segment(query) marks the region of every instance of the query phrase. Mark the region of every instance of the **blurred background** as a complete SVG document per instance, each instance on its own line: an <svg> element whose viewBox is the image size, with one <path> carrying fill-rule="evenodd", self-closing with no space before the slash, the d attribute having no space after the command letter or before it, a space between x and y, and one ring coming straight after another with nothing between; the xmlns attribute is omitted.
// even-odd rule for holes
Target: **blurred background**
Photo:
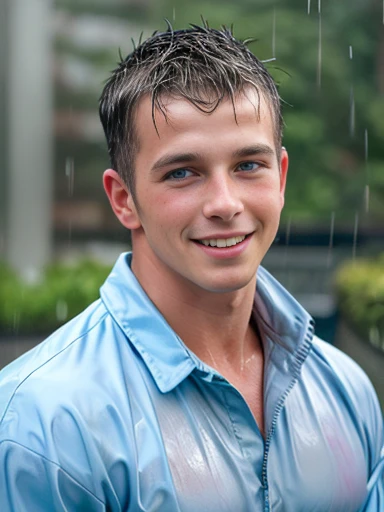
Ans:
<svg viewBox="0 0 384 512"><path fill-rule="evenodd" d="M212 27L233 25L236 38L256 38L249 48L265 63L277 82L284 102L285 133L284 142L291 156L286 202L278 237L263 263L315 317L318 334L353 356L369 374L384 404L384 67L384 16L382 0L164 0L0 0L0 368L35 344L97 297L99 288L119 252L130 249L130 237L114 217L102 189L101 176L109 161L98 115L98 100L104 83L122 55L128 55L139 38L166 29L165 17L177 28L206 19Z"/></svg>

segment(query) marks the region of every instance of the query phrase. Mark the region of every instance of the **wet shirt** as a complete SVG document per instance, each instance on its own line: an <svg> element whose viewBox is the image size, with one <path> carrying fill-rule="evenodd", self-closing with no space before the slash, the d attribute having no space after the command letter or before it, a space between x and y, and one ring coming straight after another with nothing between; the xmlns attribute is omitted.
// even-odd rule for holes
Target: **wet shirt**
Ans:
<svg viewBox="0 0 384 512"><path fill-rule="evenodd" d="M122 254L101 290L101 298L45 341L0 372L0 511L5 512L117 511L138 512L379 512L384 510L384 468L382 415L372 386L360 368L344 354L313 336L312 320L296 301L263 269L259 268L255 301L255 316L262 338L265 359L264 406L266 437L262 437L250 409L238 391L218 373L200 360L185 346L146 295L130 270L131 254Z"/></svg>

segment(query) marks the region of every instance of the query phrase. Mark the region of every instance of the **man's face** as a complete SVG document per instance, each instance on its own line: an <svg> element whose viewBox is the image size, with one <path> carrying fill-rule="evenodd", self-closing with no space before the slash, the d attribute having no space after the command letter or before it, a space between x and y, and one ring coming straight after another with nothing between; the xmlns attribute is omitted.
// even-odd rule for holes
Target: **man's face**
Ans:
<svg viewBox="0 0 384 512"><path fill-rule="evenodd" d="M134 243L134 264L142 273L149 262L165 277L183 286L214 292L227 292L241 289L251 282L261 261L275 237L284 200L284 191L288 161L286 151L282 150L281 161L277 160L272 118L265 100L261 98L259 119L257 113L258 96L252 91L248 91L247 96L241 95L235 101L237 124L231 101L225 101L211 114L204 114L184 99L169 99L166 103L167 120L160 112L156 111L157 134L152 121L150 98L144 98L139 104L136 115L136 127L140 145L135 164L136 213L139 227L132 232Z"/></svg>

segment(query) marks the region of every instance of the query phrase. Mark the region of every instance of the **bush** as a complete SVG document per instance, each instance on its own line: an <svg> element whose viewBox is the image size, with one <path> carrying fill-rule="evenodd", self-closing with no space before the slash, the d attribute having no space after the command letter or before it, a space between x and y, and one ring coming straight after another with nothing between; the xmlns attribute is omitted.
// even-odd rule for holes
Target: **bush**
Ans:
<svg viewBox="0 0 384 512"><path fill-rule="evenodd" d="M0 264L0 334L43 334L48 333L79 313L92 302L99 297L99 289L111 270L109 266L90 260L83 260L72 265L54 264L47 267L40 282L33 284L24 283L6 264Z"/></svg>
<svg viewBox="0 0 384 512"><path fill-rule="evenodd" d="M348 262L341 267L337 275L336 283L339 301L341 310L346 318L358 331L363 337L368 339L374 345L383 350L384 350L384 254L375 260L361 260L354 262Z"/></svg>

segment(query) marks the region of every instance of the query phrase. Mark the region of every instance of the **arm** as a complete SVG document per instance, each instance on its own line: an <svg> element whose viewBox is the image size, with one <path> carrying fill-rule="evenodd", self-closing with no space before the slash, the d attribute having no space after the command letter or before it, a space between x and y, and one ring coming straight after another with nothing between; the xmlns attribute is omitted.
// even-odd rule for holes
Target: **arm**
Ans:
<svg viewBox="0 0 384 512"><path fill-rule="evenodd" d="M371 401L372 405L370 408L369 436L370 457L372 462L371 469L367 486L368 495L361 512L376 512L384 510L384 446L383 423L382 413L376 396L372 390L373 399Z"/></svg>
<svg viewBox="0 0 384 512"><path fill-rule="evenodd" d="M384 428L382 411L375 391L368 377L358 365L348 356L333 346L315 339L314 348L322 359L333 368L335 381L338 393L347 404L356 429L359 433L366 460L366 482L367 496L363 505L358 512L378 512L384 511Z"/></svg>
<svg viewBox="0 0 384 512"><path fill-rule="evenodd" d="M362 406L364 407L366 424L367 448L367 457L370 462L367 487L368 496L360 512L378 512L384 510L384 428L382 411L375 392L370 382L366 387L366 394L362 398Z"/></svg>
<svg viewBox="0 0 384 512"><path fill-rule="evenodd" d="M5 440L0 443L0 511L5 512L76 512L82 510L90 512L101 512L106 510L105 504L73 478L58 465L38 454L15 442Z"/></svg>
<svg viewBox="0 0 384 512"><path fill-rule="evenodd" d="M361 512L376 512L384 510L384 449L383 447L380 460L371 475L368 484L368 496L365 504Z"/></svg>

